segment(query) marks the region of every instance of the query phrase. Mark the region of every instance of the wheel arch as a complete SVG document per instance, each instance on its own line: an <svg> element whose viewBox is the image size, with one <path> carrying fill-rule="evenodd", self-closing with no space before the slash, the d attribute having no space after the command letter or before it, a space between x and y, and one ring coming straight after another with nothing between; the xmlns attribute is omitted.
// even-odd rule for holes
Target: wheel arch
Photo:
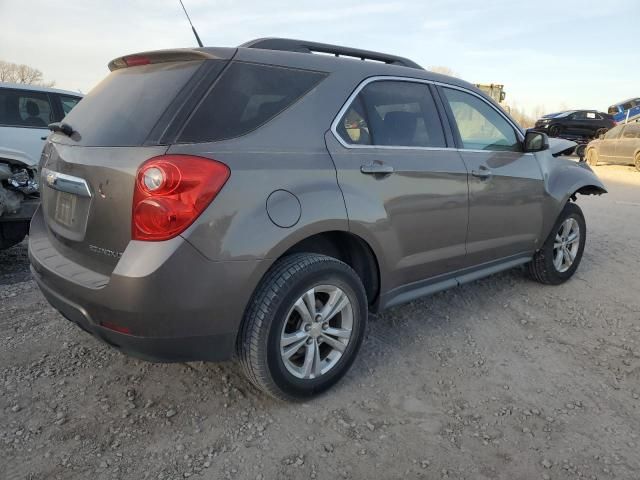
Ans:
<svg viewBox="0 0 640 480"><path fill-rule="evenodd" d="M312 234L304 237L272 257L274 263L282 258L298 253L312 253L326 255L342 261L355 270L364 285L370 307L375 310L377 306L381 285L381 272L378 258L370 244L361 237L351 232L342 230L330 230Z"/></svg>

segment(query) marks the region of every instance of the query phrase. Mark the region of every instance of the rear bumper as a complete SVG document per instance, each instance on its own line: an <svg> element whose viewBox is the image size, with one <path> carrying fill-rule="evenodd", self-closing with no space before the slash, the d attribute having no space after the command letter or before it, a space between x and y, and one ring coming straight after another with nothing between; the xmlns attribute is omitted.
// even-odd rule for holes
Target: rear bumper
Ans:
<svg viewBox="0 0 640 480"><path fill-rule="evenodd" d="M106 278L92 272L60 254L49 240L40 210L34 217L29 238L29 255L34 277L48 302L65 317L96 337L131 355L148 360L161 361L218 361L228 359L234 355L236 336L246 305L261 274L262 261L232 262L214 262L206 259L186 241L179 237L167 242L130 242L112 274Z"/></svg>

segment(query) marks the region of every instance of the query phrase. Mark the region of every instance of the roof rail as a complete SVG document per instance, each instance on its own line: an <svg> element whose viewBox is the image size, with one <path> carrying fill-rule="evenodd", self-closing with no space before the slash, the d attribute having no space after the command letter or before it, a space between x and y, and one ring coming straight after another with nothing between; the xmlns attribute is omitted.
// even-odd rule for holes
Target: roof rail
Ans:
<svg viewBox="0 0 640 480"><path fill-rule="evenodd" d="M297 52L302 53L312 53L317 52L321 53L332 54L338 57L348 57L357 58L361 60L372 60L382 62L389 64L402 66L419 69L423 69L420 65L406 58L377 52L309 41L281 38L260 38L243 43L240 47Z"/></svg>

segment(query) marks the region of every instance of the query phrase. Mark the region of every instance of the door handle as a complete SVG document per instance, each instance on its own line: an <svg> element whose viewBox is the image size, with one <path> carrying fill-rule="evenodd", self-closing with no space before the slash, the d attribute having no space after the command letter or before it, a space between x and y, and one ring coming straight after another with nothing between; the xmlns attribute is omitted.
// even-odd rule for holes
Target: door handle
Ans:
<svg viewBox="0 0 640 480"><path fill-rule="evenodd" d="M476 171L475 169L471 171L472 176L482 179L487 179L491 177L492 173L490 169L483 165L481 165Z"/></svg>
<svg viewBox="0 0 640 480"><path fill-rule="evenodd" d="M363 174L382 175L389 175L395 172L393 166L376 161L372 163L361 165L360 169Z"/></svg>

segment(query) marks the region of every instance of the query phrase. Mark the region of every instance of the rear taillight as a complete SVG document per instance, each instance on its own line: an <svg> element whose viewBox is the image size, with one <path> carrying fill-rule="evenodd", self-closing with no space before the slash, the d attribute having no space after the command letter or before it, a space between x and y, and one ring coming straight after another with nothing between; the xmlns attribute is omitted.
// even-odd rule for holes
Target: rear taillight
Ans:
<svg viewBox="0 0 640 480"><path fill-rule="evenodd" d="M181 233L196 219L215 197L229 178L230 170L225 164L207 158L185 155L164 155L147 160L137 171L133 200L132 225L132 240L156 241L167 240Z"/></svg>

